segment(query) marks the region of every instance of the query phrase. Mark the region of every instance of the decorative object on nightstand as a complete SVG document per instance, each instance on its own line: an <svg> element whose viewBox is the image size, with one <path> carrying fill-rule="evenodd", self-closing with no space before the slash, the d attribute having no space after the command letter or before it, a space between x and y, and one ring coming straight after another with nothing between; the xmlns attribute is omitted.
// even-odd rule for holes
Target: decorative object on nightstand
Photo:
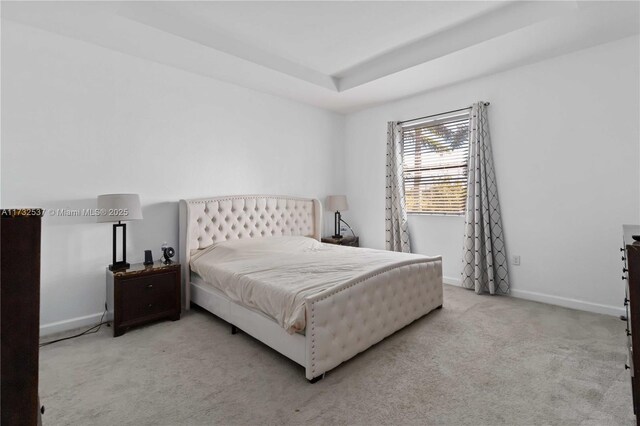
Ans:
<svg viewBox="0 0 640 426"><path fill-rule="evenodd" d="M341 211L345 211L348 210L348 205L347 200L345 195L329 195L326 200L326 210L335 212L335 216L334 221L335 232L332 238L337 239L343 238L340 231L341 223L344 223L351 229L349 225L341 218Z"/></svg>
<svg viewBox="0 0 640 426"><path fill-rule="evenodd" d="M166 264L170 264L174 261L170 260L175 256L175 251L173 247L169 247L166 243L162 245L163 257L163 262L166 266Z"/></svg>
<svg viewBox="0 0 640 426"><path fill-rule="evenodd" d="M359 237L355 236L345 236L340 238L328 237L323 238L320 240L324 243L339 245L355 247L359 247Z"/></svg>
<svg viewBox="0 0 640 426"><path fill-rule="evenodd" d="M141 263L132 265L126 269L114 271L107 269L107 303L109 314L113 321L113 331L114 337L122 335L129 327L140 325L161 319L167 318L174 321L180 319L181 305L181 266L178 262L167 265L157 262L152 265L146 266Z"/></svg>
<svg viewBox="0 0 640 426"><path fill-rule="evenodd" d="M126 259L126 224L121 221L140 220L143 218L138 194L107 194L103 195L99 195L97 201L97 207L101 214L98 217L98 223L111 222L119 222L113 225L113 249L112 264L108 266L111 271L128 268L130 266ZM116 261L117 253L117 229L122 228L122 260Z"/></svg>
<svg viewBox="0 0 640 426"><path fill-rule="evenodd" d="M153 265L154 262L152 252L151 250L146 250L144 251L145 255L145 259L143 263L146 266Z"/></svg>

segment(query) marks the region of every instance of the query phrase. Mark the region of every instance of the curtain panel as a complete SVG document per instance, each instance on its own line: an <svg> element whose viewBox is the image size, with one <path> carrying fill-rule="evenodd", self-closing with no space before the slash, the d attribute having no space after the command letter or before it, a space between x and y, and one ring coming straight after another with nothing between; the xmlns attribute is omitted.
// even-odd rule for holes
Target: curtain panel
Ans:
<svg viewBox="0 0 640 426"><path fill-rule="evenodd" d="M479 294L485 292L492 294L509 292L509 280L507 258L492 153L486 106L484 102L477 102L472 107L470 117L468 175L463 256L462 286L474 290Z"/></svg>
<svg viewBox="0 0 640 426"><path fill-rule="evenodd" d="M386 174L386 192L385 225L386 234L385 241L385 245L387 250L402 252L411 252L405 200L403 177L402 140L402 130L400 126L397 122L389 122L387 133Z"/></svg>

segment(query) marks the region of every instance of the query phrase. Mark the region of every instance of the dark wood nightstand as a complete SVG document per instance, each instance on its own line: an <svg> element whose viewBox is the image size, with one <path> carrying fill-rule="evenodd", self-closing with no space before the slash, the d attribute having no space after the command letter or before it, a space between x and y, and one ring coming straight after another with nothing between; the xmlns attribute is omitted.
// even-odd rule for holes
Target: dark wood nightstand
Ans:
<svg viewBox="0 0 640 426"><path fill-rule="evenodd" d="M324 243L348 246L355 247L359 247L359 237L355 236L345 236L339 239L331 237L325 237L320 240Z"/></svg>
<svg viewBox="0 0 640 426"><path fill-rule="evenodd" d="M113 331L114 337L120 336L130 327L165 318L175 321L180 319L181 305L181 267L179 263L172 263L167 265L157 262L152 265L133 264L127 269L113 271L107 270L107 302L109 315L113 320Z"/></svg>

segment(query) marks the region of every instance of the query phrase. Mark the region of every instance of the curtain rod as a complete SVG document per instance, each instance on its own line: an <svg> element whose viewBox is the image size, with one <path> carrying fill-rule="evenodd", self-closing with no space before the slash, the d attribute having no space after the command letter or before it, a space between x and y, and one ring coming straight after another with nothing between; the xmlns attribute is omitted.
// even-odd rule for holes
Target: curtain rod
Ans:
<svg viewBox="0 0 640 426"><path fill-rule="evenodd" d="M468 106L470 107L462 108L445 112L431 115L403 121L399 121L398 124L403 124L411 122L439 116L467 110L472 108L472 106ZM491 102L485 102L484 105L489 107L490 103Z"/></svg>

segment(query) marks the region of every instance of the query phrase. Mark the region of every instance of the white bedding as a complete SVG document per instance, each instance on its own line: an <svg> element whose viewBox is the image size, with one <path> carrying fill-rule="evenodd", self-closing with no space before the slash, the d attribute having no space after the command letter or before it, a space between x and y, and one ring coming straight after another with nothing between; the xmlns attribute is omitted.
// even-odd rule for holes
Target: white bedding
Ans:
<svg viewBox="0 0 640 426"><path fill-rule="evenodd" d="M190 262L191 269L207 282L224 292L229 298L250 308L255 309L271 317L292 334L305 329L305 298L351 280L374 274L380 270L411 263L426 262L441 259L412 254L324 244L308 237L288 236L250 239L238 239L218 243L194 253Z"/></svg>

